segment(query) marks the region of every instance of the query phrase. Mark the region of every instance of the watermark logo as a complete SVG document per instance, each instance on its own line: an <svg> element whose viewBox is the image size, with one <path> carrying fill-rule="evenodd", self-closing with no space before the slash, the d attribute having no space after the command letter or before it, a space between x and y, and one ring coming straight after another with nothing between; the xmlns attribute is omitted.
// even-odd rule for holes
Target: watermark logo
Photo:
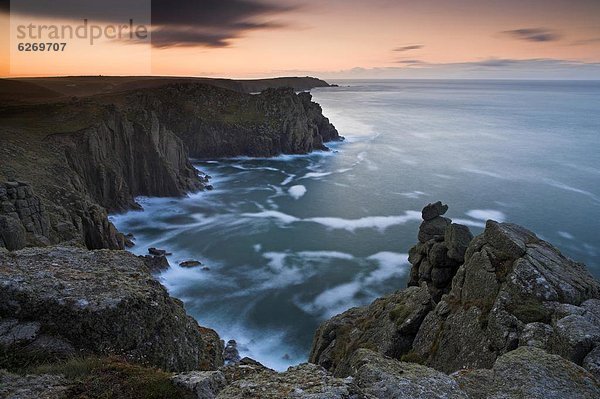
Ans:
<svg viewBox="0 0 600 399"><path fill-rule="evenodd" d="M26 76L36 74L52 75L151 74L151 0L134 0L126 2L113 0L94 1L88 0L12 0L10 6L10 73L14 76Z"/></svg>

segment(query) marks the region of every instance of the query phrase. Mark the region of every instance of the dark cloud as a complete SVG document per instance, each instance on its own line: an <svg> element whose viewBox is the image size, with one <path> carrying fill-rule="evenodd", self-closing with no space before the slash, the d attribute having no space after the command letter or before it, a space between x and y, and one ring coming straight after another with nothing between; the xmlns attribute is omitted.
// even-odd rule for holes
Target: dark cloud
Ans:
<svg viewBox="0 0 600 399"><path fill-rule="evenodd" d="M0 13L9 13L10 9L10 0L0 0Z"/></svg>
<svg viewBox="0 0 600 399"><path fill-rule="evenodd" d="M273 21L274 16L294 10L296 7L276 3L275 0L222 0L152 0L150 5L150 0L112 0L92 1L70 0L24 0L18 2L18 12L25 15L40 16L78 20L85 18L97 21L119 23L132 18L138 21L141 15L152 19L152 44L157 47L195 46L224 47L229 46L231 40L243 36L249 31L286 27L280 22ZM0 0L4 6L5 0Z"/></svg>
<svg viewBox="0 0 600 399"><path fill-rule="evenodd" d="M423 65L427 63L423 61L416 59L408 59L406 60L400 60L395 62L397 63L407 65Z"/></svg>
<svg viewBox="0 0 600 399"><path fill-rule="evenodd" d="M521 29L509 30L501 32L502 34L507 35L511 37L516 39L534 42L546 42L555 41L559 40L561 36L555 31L543 28L523 28Z"/></svg>
<svg viewBox="0 0 600 399"><path fill-rule="evenodd" d="M416 50L420 49L424 47L424 45L407 45L409 46L405 46L399 47L394 49L394 51L399 52L403 52L407 51Z"/></svg>
<svg viewBox="0 0 600 399"><path fill-rule="evenodd" d="M286 27L282 23L269 20L273 15L288 12L294 9L293 7L251 0L204 0L200 1L184 0L152 0L152 22L154 29L152 33L152 41L154 46L163 48L167 47L188 46L228 47L231 40L242 36L250 31Z"/></svg>
<svg viewBox="0 0 600 399"><path fill-rule="evenodd" d="M268 22L264 23L246 23L219 29L208 29L196 26L184 26L166 25L155 28L152 32L152 45L159 48L178 47L203 46L216 48L229 46L232 39L239 37L246 31L270 28L280 28L284 26L273 22Z"/></svg>

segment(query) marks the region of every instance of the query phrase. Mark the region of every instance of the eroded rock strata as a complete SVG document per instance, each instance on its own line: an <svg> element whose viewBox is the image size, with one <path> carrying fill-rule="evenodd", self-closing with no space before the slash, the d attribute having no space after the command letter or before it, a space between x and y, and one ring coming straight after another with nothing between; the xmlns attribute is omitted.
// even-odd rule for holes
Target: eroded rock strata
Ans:
<svg viewBox="0 0 600 399"><path fill-rule="evenodd" d="M80 244L90 249L123 249L127 241L108 220L108 213L140 208L135 202L135 196L182 196L189 192L212 188L205 176L201 176L189 161L188 157L259 156L272 156L284 153L307 153L314 150L326 150L324 142L342 139L308 92L297 94L292 89L278 88L268 89L258 95L242 93L204 83L165 83L157 87L57 100L51 102L1 107L0 166L0 246L11 249L68 242Z"/></svg>
<svg viewBox="0 0 600 399"><path fill-rule="evenodd" d="M170 297L164 287L151 276L141 260L128 252L107 250L93 251L71 247L47 247L0 253L0 347L23 355L40 356L51 359L95 355L118 355L132 362L159 367L168 370L214 369L223 364L223 347L217 334L208 329L200 328L195 320L186 314L181 302Z"/></svg>

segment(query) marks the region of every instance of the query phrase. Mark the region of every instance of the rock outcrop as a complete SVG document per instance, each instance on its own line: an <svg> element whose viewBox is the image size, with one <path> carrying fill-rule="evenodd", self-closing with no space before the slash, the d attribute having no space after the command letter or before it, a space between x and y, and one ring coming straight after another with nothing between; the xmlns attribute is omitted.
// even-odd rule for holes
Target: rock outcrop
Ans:
<svg viewBox="0 0 600 399"><path fill-rule="evenodd" d="M413 341L422 322L434 305L426 287L410 287L386 297L377 299L371 304L365 307L353 308L323 323L316 332L311 351L309 361L318 364L331 371L337 376L348 376L351 371L350 363L353 352L360 348L374 349L385 355L398 359L411 350Z"/></svg>
<svg viewBox="0 0 600 399"><path fill-rule="evenodd" d="M520 226L488 220L483 233L473 239L468 229L443 217L448 207L439 202L424 208L418 243L410 252L410 261L413 265L409 288L379 299L365 307L351 309L323 323L316 332L309 360L322 366L338 377L352 376L358 388L369 397L410 397L420 391L426 397L450 397L449 392L464 398L527 398L565 397L569 392L577 397L590 398L600 395L600 283L591 276L584 266L565 257L554 247ZM451 270L450 283L436 284L430 273L437 268ZM432 392L433 387L420 380L439 378L438 388L447 390ZM424 364L407 368L403 361ZM450 376L443 374L462 370ZM406 389L395 392L400 385Z"/></svg>
<svg viewBox="0 0 600 399"><path fill-rule="evenodd" d="M472 399L528 398L535 399L560 399L567 398L592 399L600 396L600 386L599 381L582 368L557 355L552 355L542 350L531 347L521 347L513 351L505 354L498 358L491 369L467 369L458 371L452 375L462 390Z"/></svg>
<svg viewBox="0 0 600 399"><path fill-rule="evenodd" d="M434 310L427 315L420 328L413 346L414 352L434 368L448 372L464 368L491 367L498 356L522 346L535 346L560 355L580 365L592 350L600 344L600 283L591 276L584 266L566 258L558 250L518 225L488 221L484 233L474 239L466 251L465 262L459 269L453 280L449 294L443 297Z"/></svg>
<svg viewBox="0 0 600 399"><path fill-rule="evenodd" d="M423 222L420 226L418 236L419 243L409 250L409 261L412 265L410 277L409 286L418 286L425 283L434 301L438 302L442 295L449 292L452 280L458 269L464 262L465 252L473 237L467 226L453 223L450 219L443 217L449 207L439 202L428 204L422 211Z"/></svg>
<svg viewBox="0 0 600 399"><path fill-rule="evenodd" d="M14 250L24 248L28 243L45 245L49 243L49 219L44 207L39 197L34 194L32 188L28 183L12 180L4 183L0 183L0 247L4 247L10 250Z"/></svg>
<svg viewBox="0 0 600 399"><path fill-rule="evenodd" d="M145 108L157 113L159 119L168 125L186 144L192 157L205 158L242 156L267 157L283 154L302 154L317 150L326 150L324 143L330 141L337 141L342 139L335 128L323 114L320 106L312 101L310 93L297 94L290 88L268 89L257 95L243 94L205 85L171 85L160 90L135 93L136 98L131 98L131 102L145 104Z"/></svg>
<svg viewBox="0 0 600 399"><path fill-rule="evenodd" d="M151 276L141 260L129 253L109 250L93 251L71 247L48 247L0 253L0 345L3 349L22 354L30 353L48 358L65 357L75 355L117 355L136 363L152 365L167 370L180 370L214 369L223 364L222 355L223 346L217 334L208 329L200 329L195 320L186 314L181 302L170 297L164 288Z"/></svg>
<svg viewBox="0 0 600 399"><path fill-rule="evenodd" d="M2 134L0 138L0 182L7 181L0 190L0 246L15 248L71 242L83 245L90 249L123 249L128 240L108 221L108 213L140 208L135 202L135 196L182 196L188 192L212 188L206 176L200 176L187 157L272 156L284 153L307 153L314 150L326 150L324 142L342 139L336 130L322 114L320 106L312 101L309 93L296 94L291 88L268 89L260 95L242 93L202 83L166 83L154 87L53 102L4 107L0 110ZM26 190L28 205L20 204L24 214L16 213L17 205L9 200L7 186L15 179L23 179L31 184ZM317 84L316 80L308 79L305 84Z"/></svg>

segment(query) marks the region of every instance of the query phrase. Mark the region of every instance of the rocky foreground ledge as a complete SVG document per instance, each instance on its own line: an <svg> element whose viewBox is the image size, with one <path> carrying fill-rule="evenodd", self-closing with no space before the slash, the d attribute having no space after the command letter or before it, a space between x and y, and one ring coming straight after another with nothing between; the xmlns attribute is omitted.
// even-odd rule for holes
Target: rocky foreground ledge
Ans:
<svg viewBox="0 0 600 399"><path fill-rule="evenodd" d="M112 397L122 398L302 398L306 399L441 398L600 398L600 285L582 265L565 258L556 248L518 225L488 221L483 233L473 238L468 229L443 216L448 207L438 202L425 208L418 243L410 252L412 267L409 287L382 298L365 307L353 308L323 323L315 335L309 363L292 367L280 374L247 357L223 366L222 344L215 332L200 328L184 311L179 301L172 299L151 276L140 259L118 251L93 251L63 247L0 252L0 367L9 370L0 372L0 396L12 398L58 398L101 397L99 388L110 382Z"/></svg>

